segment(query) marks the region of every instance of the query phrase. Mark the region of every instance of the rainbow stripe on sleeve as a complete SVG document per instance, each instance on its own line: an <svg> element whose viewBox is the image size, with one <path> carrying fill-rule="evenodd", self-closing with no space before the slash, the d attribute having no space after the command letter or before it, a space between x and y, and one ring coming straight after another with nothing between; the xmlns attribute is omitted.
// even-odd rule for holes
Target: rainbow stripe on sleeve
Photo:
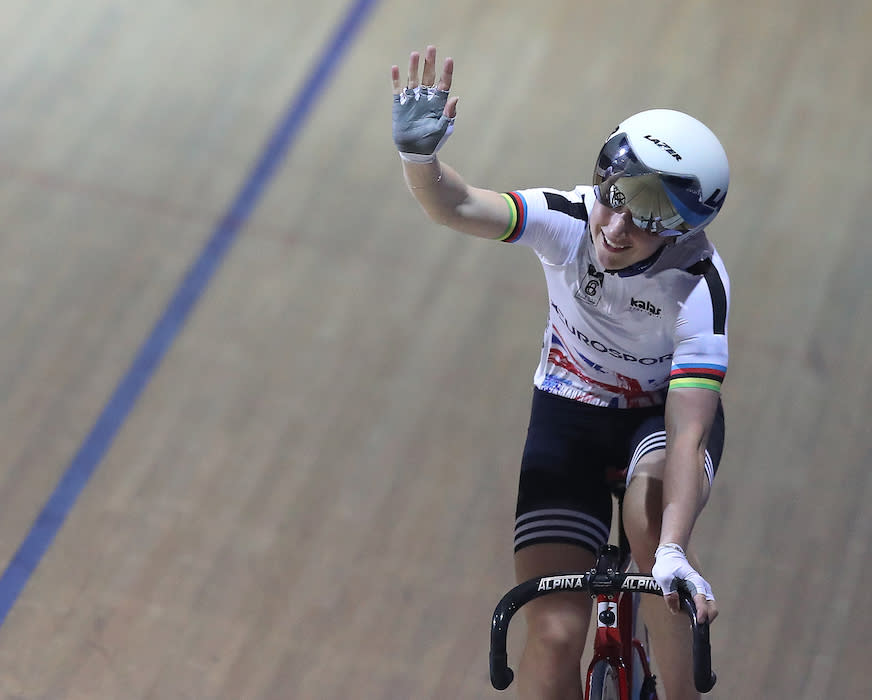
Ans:
<svg viewBox="0 0 872 700"><path fill-rule="evenodd" d="M521 194L517 192L502 193L502 195L507 202L509 207L511 217L505 233L499 240L505 242L512 243L517 241L523 233L527 222L527 206L526 202Z"/></svg>
<svg viewBox="0 0 872 700"><path fill-rule="evenodd" d="M703 388L719 392L726 373L726 367L721 365L698 363L700 364L687 364L673 365L671 370L669 388Z"/></svg>

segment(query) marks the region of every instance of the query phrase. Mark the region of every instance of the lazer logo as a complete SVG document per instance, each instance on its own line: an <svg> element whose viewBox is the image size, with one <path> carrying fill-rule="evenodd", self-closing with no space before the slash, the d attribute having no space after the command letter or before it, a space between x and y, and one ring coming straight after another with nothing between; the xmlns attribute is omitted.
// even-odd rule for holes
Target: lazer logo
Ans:
<svg viewBox="0 0 872 700"><path fill-rule="evenodd" d="M665 151L670 155L677 161L681 161L682 157L670 146L665 142L658 139L650 135L646 135L644 138L650 141Z"/></svg>
<svg viewBox="0 0 872 700"><path fill-rule="evenodd" d="M632 308L647 312L651 316L659 317L661 314L661 308L655 306L652 302L631 297L630 304Z"/></svg>
<svg viewBox="0 0 872 700"><path fill-rule="evenodd" d="M626 576L624 583L624 587L629 590L659 591L661 588L654 579L641 576Z"/></svg>

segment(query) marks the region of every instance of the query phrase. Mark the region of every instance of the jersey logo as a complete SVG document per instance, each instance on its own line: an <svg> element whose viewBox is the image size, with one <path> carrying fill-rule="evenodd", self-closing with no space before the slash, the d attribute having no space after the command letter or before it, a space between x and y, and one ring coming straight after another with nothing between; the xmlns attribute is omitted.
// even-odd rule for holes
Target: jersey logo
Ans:
<svg viewBox="0 0 872 700"><path fill-rule="evenodd" d="M662 309L658 307L650 301L631 297L630 306L633 309L643 311L654 317L660 317Z"/></svg>
<svg viewBox="0 0 872 700"><path fill-rule="evenodd" d="M582 301L595 306L601 298L601 294L604 277L604 273L597 271L594 265L589 263L587 273L582 279L578 290L575 296Z"/></svg>

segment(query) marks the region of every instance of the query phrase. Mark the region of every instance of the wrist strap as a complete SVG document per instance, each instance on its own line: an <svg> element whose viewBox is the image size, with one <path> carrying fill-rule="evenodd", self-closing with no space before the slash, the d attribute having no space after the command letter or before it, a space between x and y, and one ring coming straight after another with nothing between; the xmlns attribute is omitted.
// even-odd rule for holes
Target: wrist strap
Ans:
<svg viewBox="0 0 872 700"><path fill-rule="evenodd" d="M435 153L431 154L426 154L408 153L400 151L399 155L402 160L413 163L425 164L434 162L436 159Z"/></svg>
<svg viewBox="0 0 872 700"><path fill-rule="evenodd" d="M682 556L686 556L684 551L682 547L675 543L661 543L655 551L655 560L662 550L669 550L676 551L682 555Z"/></svg>

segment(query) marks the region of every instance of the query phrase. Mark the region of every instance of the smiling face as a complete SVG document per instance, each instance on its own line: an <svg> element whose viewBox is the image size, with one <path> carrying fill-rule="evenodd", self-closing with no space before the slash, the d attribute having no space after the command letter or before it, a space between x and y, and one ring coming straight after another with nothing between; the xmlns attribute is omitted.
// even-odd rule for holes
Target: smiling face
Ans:
<svg viewBox="0 0 872 700"><path fill-rule="evenodd" d="M648 232L635 225L628 209L624 208L612 209L595 200L589 221L590 229L597 257L601 265L608 270L616 270L625 268L647 259L666 243L668 239Z"/></svg>

